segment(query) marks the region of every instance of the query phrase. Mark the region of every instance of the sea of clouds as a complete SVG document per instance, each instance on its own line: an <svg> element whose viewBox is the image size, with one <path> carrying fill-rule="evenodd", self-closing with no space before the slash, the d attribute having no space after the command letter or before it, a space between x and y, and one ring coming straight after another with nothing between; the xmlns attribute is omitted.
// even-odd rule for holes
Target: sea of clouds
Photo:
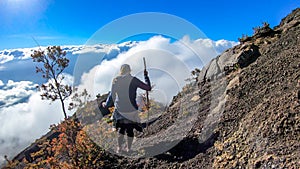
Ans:
<svg viewBox="0 0 300 169"><path fill-rule="evenodd" d="M172 97L177 93L186 82L185 80L190 75L190 71L196 67L200 68L223 51L233 46L237 45L237 42L222 40L214 41L210 39L203 39L191 40L187 36L177 41L171 41L170 39L160 36L155 36L146 41L134 42L125 42L121 44L103 44L88 46L62 46L63 50L67 51L67 56L70 60L70 65L65 72L65 83L70 84L75 84L81 89L87 89L93 100L98 93L106 93L110 90L112 79L116 76L121 65L127 63L131 65L132 69L132 74L143 80L143 66L142 57L146 57L150 77L152 82L155 86L152 96L165 103L168 103ZM40 75L35 73L35 66L30 57L34 50L44 50L46 47L34 47L36 48L14 49L4 50L0 51L0 154L0 164L4 162L4 154L11 158L48 131L50 125L59 123L63 118L59 102L52 102L45 100L41 100L39 91L36 88L37 85L45 82ZM73 111L67 114L72 115Z"/></svg>

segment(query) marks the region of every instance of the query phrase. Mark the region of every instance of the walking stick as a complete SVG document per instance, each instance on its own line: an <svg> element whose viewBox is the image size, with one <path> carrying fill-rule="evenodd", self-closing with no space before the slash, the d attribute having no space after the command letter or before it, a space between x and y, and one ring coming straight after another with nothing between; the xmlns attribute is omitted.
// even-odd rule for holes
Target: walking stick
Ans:
<svg viewBox="0 0 300 169"><path fill-rule="evenodd" d="M149 95L148 91L146 91L146 106L147 116L146 129L148 129L149 121L149 107L150 109ZM144 67L144 71L146 71L146 62L145 57L143 57Z"/></svg>

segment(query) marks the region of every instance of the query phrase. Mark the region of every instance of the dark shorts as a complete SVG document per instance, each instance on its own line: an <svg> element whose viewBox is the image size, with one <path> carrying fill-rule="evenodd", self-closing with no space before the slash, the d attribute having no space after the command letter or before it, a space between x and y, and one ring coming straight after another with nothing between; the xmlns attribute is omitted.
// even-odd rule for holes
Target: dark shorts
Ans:
<svg viewBox="0 0 300 169"><path fill-rule="evenodd" d="M131 122L131 123L127 121L129 120L124 121L120 120L116 122L116 128L117 128L119 133L125 135L125 131L127 135L127 136L132 137L134 136L133 129L135 129L140 132L143 132L143 130L142 126L137 123Z"/></svg>
<svg viewBox="0 0 300 169"><path fill-rule="evenodd" d="M116 123L116 127L118 131L118 133L119 133L123 135L125 135L125 133L126 131L126 135L129 137L134 137L134 131L133 133L134 125L135 124L130 123L126 123L118 122Z"/></svg>

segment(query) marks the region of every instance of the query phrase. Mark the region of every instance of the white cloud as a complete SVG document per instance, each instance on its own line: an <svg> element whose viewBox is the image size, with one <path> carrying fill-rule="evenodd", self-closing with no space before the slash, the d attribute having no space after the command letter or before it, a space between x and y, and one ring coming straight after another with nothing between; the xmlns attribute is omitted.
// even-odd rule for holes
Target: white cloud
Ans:
<svg viewBox="0 0 300 169"><path fill-rule="evenodd" d="M6 106L2 106L0 109L0 166L4 161L3 156L7 155L11 158L21 151L36 139L42 136L48 131L51 124L56 124L63 119L63 115L60 103L59 101L52 102L48 100L41 100L40 93L34 90L35 86L32 82L27 81L15 82L10 80L6 84L5 83L0 91L0 101L5 103ZM72 84L73 80L72 76L65 74L64 84ZM25 102L18 102L21 100L28 97L28 100ZM68 115L72 115L74 112L68 112ZM68 99L65 104L68 105L69 101ZM1 98L6 97L3 99Z"/></svg>
<svg viewBox="0 0 300 169"><path fill-rule="evenodd" d="M3 81L1 79L0 82L0 87L4 85Z"/></svg>
<svg viewBox="0 0 300 169"><path fill-rule="evenodd" d="M0 52L0 64L4 64L5 63L16 59L19 60L29 59L34 50L38 50L38 48L36 47L34 48L24 48L12 49L8 49L1 51ZM42 47L43 49L46 47Z"/></svg>
<svg viewBox="0 0 300 169"><path fill-rule="evenodd" d="M3 50L3 53L0 53L0 64L2 64L10 61L14 59L14 56L10 55L7 55L5 50L4 52Z"/></svg>
<svg viewBox="0 0 300 169"><path fill-rule="evenodd" d="M34 93L30 98L27 103L22 103L0 109L0 156L8 155L11 158L31 143L36 139L44 134L48 131L50 124L54 124L59 122L63 117L60 106L59 102L54 102L50 105L49 102L50 101L42 100L41 101L39 93ZM0 161L1 164L1 158Z"/></svg>
<svg viewBox="0 0 300 169"><path fill-rule="evenodd" d="M6 63L10 61L17 60L26 60L31 58L31 53L32 55L35 50L40 50L44 51L47 47L46 46L42 46L40 47L26 48L8 49L7 49L0 51L0 64L2 64ZM70 52L72 54L77 51L81 51L79 50L82 49L82 45L78 45L80 46L62 46L62 47L66 52Z"/></svg>
<svg viewBox="0 0 300 169"><path fill-rule="evenodd" d="M215 42L209 39L190 40L188 36L184 37L180 40L172 43L170 39L159 36L155 36L148 40L140 42L131 48L126 52L120 53L116 58L109 61L105 60L100 64L94 67L89 72L84 73L81 79L81 89L85 88L94 96L99 93L107 93L110 89L112 80L118 73L120 66L125 63L130 64L132 71L132 75L137 75L143 81L143 62L142 57L146 58L150 76L152 83L156 85L156 89L170 102L171 98L181 89L185 83L185 79L190 76L190 71L197 67L201 67L219 54L217 51L222 48L226 49L236 44L232 42L220 41ZM89 52L93 52L92 47L88 48ZM78 63L77 66L79 66L86 63Z"/></svg>
<svg viewBox="0 0 300 169"><path fill-rule="evenodd" d="M3 71L7 68L5 66L1 65L0 66L0 71Z"/></svg>
<svg viewBox="0 0 300 169"><path fill-rule="evenodd" d="M0 105L0 109L2 107L6 107L12 105L22 102L23 102L27 101L23 99L29 98L32 94L33 94L36 87L36 85L29 81L25 81L15 82L11 80L10 80L7 82L8 83L4 85L2 81L1 80L0 84L2 83L0 86L3 86L1 90L0 88L0 101L1 101L3 105Z"/></svg>
<svg viewBox="0 0 300 169"><path fill-rule="evenodd" d="M96 45L86 46L82 48L80 49L82 50L77 50L72 53L75 54L79 54L94 53L94 54L97 53L109 53L110 50L116 46L117 45L108 45L98 44Z"/></svg>
<svg viewBox="0 0 300 169"><path fill-rule="evenodd" d="M123 52L122 49L123 48L129 49L137 44L137 42L123 42L125 43L117 44L100 44L88 46L80 45L69 45L61 46L62 49L68 53L73 55L90 53L95 54L100 53L104 53L109 55L112 51ZM31 54L33 54L34 50L40 50L44 51L47 47L48 46L39 46L41 47L25 48L7 49L0 51L0 64L3 64L10 61L17 60L24 60L29 59L31 58Z"/></svg>
<svg viewBox="0 0 300 169"><path fill-rule="evenodd" d="M215 48L219 54L220 54L225 51L225 50L230 48L239 44L239 42L229 41L222 39L223 40L219 40L214 42Z"/></svg>

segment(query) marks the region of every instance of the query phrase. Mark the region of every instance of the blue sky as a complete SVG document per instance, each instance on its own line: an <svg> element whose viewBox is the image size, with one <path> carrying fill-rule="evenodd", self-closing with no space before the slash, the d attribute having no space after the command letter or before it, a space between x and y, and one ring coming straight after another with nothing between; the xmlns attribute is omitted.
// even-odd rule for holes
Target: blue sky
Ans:
<svg viewBox="0 0 300 169"><path fill-rule="evenodd" d="M252 27L260 25L263 21L267 21L273 26L279 24L280 20L295 8L300 6L300 1L292 0L276 0L272 1L266 0L238 1L209 0L211 1L189 0L182 1L176 0L145 0L141 1L135 0L118 0L112 1L90 0L80 0L76 1L66 0L0 0L0 19L1 23L0 28L0 49L13 48L33 47L37 45L32 38L33 37L42 45L61 45L84 44L98 29L112 21L121 17L131 14L143 12L159 12L171 14L185 19L193 24L203 31L208 37L214 40L223 39L236 41L243 34L252 34Z"/></svg>

